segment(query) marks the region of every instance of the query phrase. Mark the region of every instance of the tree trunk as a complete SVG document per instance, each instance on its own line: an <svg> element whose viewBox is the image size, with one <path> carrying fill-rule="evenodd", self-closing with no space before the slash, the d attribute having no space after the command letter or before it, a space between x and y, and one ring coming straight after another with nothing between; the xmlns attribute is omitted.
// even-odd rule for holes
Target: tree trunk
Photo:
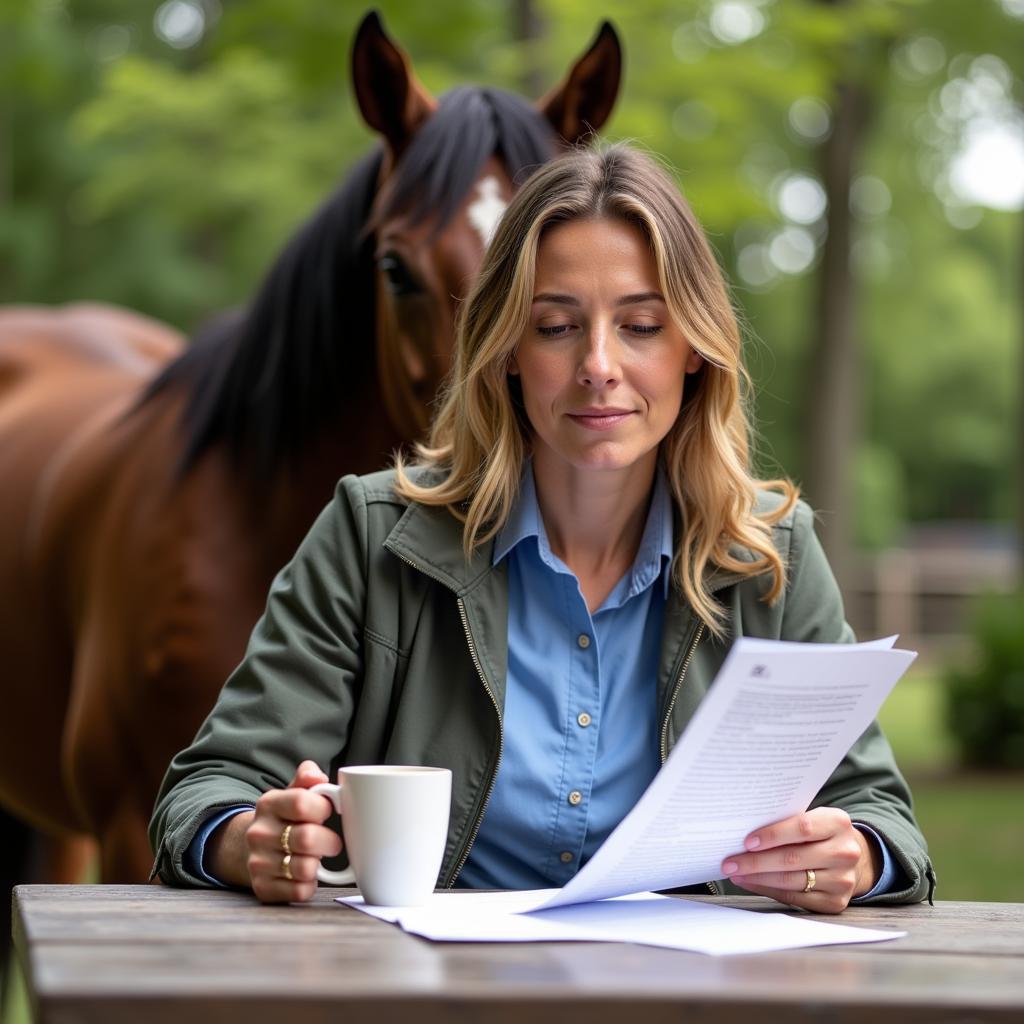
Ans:
<svg viewBox="0 0 1024 1024"><path fill-rule="evenodd" d="M544 29L543 22L534 0L512 0L511 6L512 20L512 37L523 44L523 56L518 86L520 92L529 97L539 98L551 83L545 83L541 70L538 41L543 37Z"/></svg>
<svg viewBox="0 0 1024 1024"><path fill-rule="evenodd" d="M810 501L820 513L820 534L825 549L841 586L852 581L851 532L854 515L853 460L857 451L861 424L861 353L854 320L854 289L850 265L852 219L849 200L852 175L868 120L869 98L865 87L849 80L837 85L831 134L822 147L822 172L827 201L827 234L821 262L810 379L806 488Z"/></svg>
<svg viewBox="0 0 1024 1024"><path fill-rule="evenodd" d="M1013 447L1015 460L1016 492L1017 554L1018 559L1017 568L1018 586L1024 593L1024 212L1017 221L1021 229L1018 272L1020 276L1022 285L1021 293L1022 303L1019 309L1020 319L1018 330L1019 345L1017 375L1018 379L1016 441Z"/></svg>

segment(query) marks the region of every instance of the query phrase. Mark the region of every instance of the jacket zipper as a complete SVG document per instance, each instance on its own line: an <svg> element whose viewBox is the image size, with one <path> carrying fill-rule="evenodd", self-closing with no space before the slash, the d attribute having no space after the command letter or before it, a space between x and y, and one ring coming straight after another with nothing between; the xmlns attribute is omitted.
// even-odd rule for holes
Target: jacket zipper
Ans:
<svg viewBox="0 0 1024 1024"><path fill-rule="evenodd" d="M494 706L499 723L499 751L491 772L487 790L469 837L463 849L451 876L446 884L446 888L452 888L467 859L479 832L488 803L496 782L497 773L500 766L503 750L503 729L501 725L501 714L498 704L480 663L475 644L470 631L463 598L458 596L457 604L471 658L483 685Z"/></svg>
<svg viewBox="0 0 1024 1024"><path fill-rule="evenodd" d="M702 620L698 626L691 644L679 672L662 725L660 747L661 763L664 764L667 758L667 732L673 710L682 686L688 668L705 629L705 624ZM706 885L712 895L722 895L716 881L707 881Z"/></svg>
<svg viewBox="0 0 1024 1024"><path fill-rule="evenodd" d="M460 855L455 868L445 885L451 889L467 859L480 829L485 811L494 787L503 752L503 731L501 723L501 712L494 694L483 670L469 626L463 598L457 596L457 604L470 655L479 677L494 707L499 725L499 746L498 755L491 770L487 791L475 821L469 838ZM398 552L390 549L403 562L449 589L448 583L416 562Z"/></svg>
<svg viewBox="0 0 1024 1024"><path fill-rule="evenodd" d="M660 744L660 750L661 764L665 763L668 754L667 745L667 733L669 722L683 682L690 663L704 631L705 624L702 620L698 627L679 672L662 725Z"/></svg>

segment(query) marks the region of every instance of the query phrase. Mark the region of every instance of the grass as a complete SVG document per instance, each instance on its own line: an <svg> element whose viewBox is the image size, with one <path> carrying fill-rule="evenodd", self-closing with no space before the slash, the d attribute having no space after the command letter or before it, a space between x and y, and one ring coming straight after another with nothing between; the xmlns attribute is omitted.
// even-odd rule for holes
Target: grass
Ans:
<svg viewBox="0 0 1024 1024"><path fill-rule="evenodd" d="M1024 852L1024 779L995 777L984 775L968 775L948 778L911 781L915 797L918 820L927 839L938 879L937 895L944 900L963 900L1024 902L1024 878L1020 870Z"/></svg>
<svg viewBox="0 0 1024 1024"><path fill-rule="evenodd" d="M910 672L897 686L878 716L913 791L917 819L926 837L939 882L937 894L943 900L963 900L1024 902L1024 879L1019 868L1024 855L1024 775L965 772L956 769L955 750L944 719L944 696L942 678L925 668Z"/></svg>
<svg viewBox="0 0 1024 1024"><path fill-rule="evenodd" d="M897 685L881 709L879 720L892 746L901 769L910 776L948 771L954 764L955 750L945 722L941 679L931 671L913 668Z"/></svg>
<svg viewBox="0 0 1024 1024"><path fill-rule="evenodd" d="M3 1024L30 1024L31 1020L23 976L20 970L16 965L12 965L14 976L11 980L11 990L7 995L5 1011L2 1015Z"/></svg>

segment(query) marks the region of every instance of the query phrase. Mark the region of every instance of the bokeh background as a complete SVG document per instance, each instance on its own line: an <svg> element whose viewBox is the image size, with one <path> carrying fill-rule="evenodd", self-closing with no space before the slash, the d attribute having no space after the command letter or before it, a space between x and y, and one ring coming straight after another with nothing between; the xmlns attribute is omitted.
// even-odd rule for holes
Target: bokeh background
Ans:
<svg viewBox="0 0 1024 1024"><path fill-rule="evenodd" d="M1024 606L1021 549L1024 532L1024 84L1024 0L433 0L426 4L380 0L386 24L435 94L466 80L492 83L539 97L586 46L603 17L615 22L627 59L621 99L605 136L635 140L668 158L721 258L745 325L763 471L793 476L814 504L856 628L863 637L899 632L922 656L888 702L882 718L913 785L945 899L1024 900ZM0 10L0 303L58 303L86 299L118 303L191 331L215 310L244 302L281 246L373 140L355 111L347 55L365 5L349 0L5 0Z"/></svg>

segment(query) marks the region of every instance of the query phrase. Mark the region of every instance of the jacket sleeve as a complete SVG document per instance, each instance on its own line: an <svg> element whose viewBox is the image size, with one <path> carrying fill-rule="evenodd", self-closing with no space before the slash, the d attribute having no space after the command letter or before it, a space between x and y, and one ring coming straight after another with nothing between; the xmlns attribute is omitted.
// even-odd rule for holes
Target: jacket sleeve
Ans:
<svg viewBox="0 0 1024 1024"><path fill-rule="evenodd" d="M813 801L811 806L834 806L846 810L854 821L869 825L882 837L908 883L901 888L864 902L917 902L926 898L931 902L936 878L927 853L927 845L914 817L910 789L896 765L890 745L876 721L862 734ZM782 624L782 639L809 642L854 642L853 631L845 621L841 594L813 528L813 513L803 502L796 509L789 555L789 574Z"/></svg>
<svg viewBox="0 0 1024 1024"><path fill-rule="evenodd" d="M226 682L215 705L190 746L174 757L165 776L150 824L150 840L156 855L153 873L170 885L209 886L186 867L182 859L199 827L215 811L233 805L252 803L266 790L286 786L300 760L312 759L324 769L345 745L362 678L362 651L367 559L367 520L365 499L359 480L350 476L340 483L333 500L321 513L290 562L274 579L263 615L253 630L244 659Z"/></svg>

